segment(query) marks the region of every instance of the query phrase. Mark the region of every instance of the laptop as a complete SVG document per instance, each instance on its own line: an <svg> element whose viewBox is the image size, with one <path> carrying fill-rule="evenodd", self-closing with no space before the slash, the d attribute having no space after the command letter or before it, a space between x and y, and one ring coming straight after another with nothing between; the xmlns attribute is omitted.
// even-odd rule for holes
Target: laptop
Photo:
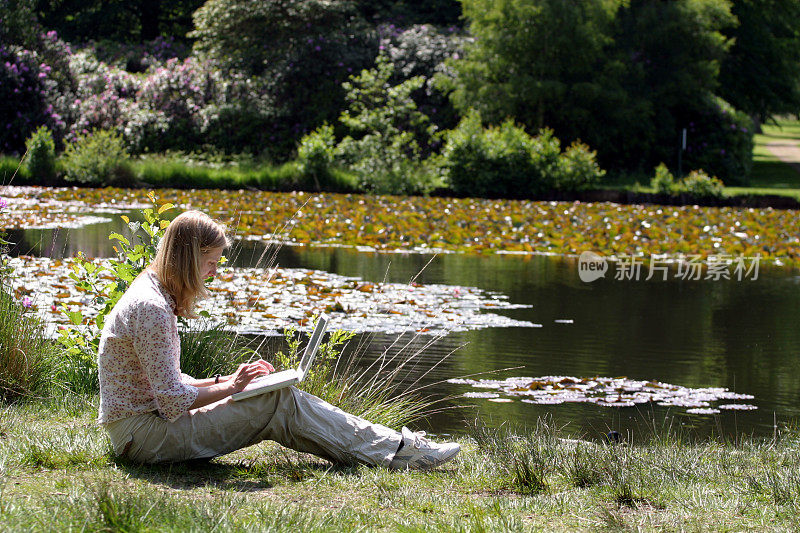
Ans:
<svg viewBox="0 0 800 533"><path fill-rule="evenodd" d="M302 382L305 378L314 360L324 334L327 328L329 318L326 314L321 314L297 368L276 372L252 381L241 391L232 395L233 401L239 401L247 398L293 385Z"/></svg>

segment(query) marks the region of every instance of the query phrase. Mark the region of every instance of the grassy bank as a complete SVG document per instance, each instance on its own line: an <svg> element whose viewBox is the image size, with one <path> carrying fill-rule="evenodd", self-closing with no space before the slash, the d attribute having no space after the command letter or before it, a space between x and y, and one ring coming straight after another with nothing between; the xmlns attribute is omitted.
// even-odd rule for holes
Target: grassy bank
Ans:
<svg viewBox="0 0 800 533"><path fill-rule="evenodd" d="M341 169L332 169L323 176L304 175L297 161L276 165L243 156L222 156L211 154L192 154L172 153L146 155L130 160L131 178L114 185L141 188L155 188L292 191L364 192L355 174ZM744 187L728 187L724 188L722 204L728 199L734 200L732 205L788 207L778 200L771 203L767 197L786 197L800 202L800 160L796 167L780 160L770 149L775 147L800 146L800 120L792 118L781 118L774 124L765 125L762 133L755 136L753 168L750 184ZM645 195L645 199L636 199L642 203L664 203L656 197L646 198L657 191L649 184L652 176L631 174L607 177L596 189L621 193L619 202L628 204L623 195L627 193ZM31 185L35 184L68 186L77 185L57 177L46 184L33 179L25 167L19 168L19 158L0 155L0 183L8 184L15 173L13 183L17 185ZM684 195L667 203L716 205L721 202ZM553 193L560 199L584 201L584 193ZM454 196L453 192L445 187L435 191L436 196ZM57 161L58 176L63 174Z"/></svg>
<svg viewBox="0 0 800 533"><path fill-rule="evenodd" d="M113 458L105 434L93 423L95 399L12 407L0 409L0 482L3 488L0 503L0 518L6 530L171 530L175 531L248 530L303 531L517 531L525 529L571 530L617 529L684 530L796 529L800 520L800 471L796 459L800 446L800 433L787 432L771 443L744 439L736 443L694 442L671 435L656 435L645 445L609 445L560 440L558 432L545 424L530 433L511 436L476 430L461 439L465 451L452 463L433 472L390 472L381 468L337 467L314 457L289 451L273 443L264 443L209 462L142 467Z"/></svg>
<svg viewBox="0 0 800 533"><path fill-rule="evenodd" d="M241 189L254 189L270 191L291 191L295 190L352 192L358 189L357 178L344 170L333 169L324 176L307 176L300 171L296 162L274 165L266 162L242 161L213 162L193 160L174 155L151 155L131 160L131 179L117 185L141 188L216 189L236 190ZM44 183L32 178L26 167L19 165L19 158L8 156L0 156L0 184L69 186L82 185L57 177ZM57 174L61 177L60 166L57 164Z"/></svg>
<svg viewBox="0 0 800 533"><path fill-rule="evenodd" d="M800 191L800 169L780 160L771 148L790 147L794 146L800 148L800 120L792 118L781 118L776 120L776 124L767 124L762 127L762 133L755 135L753 167L750 183L752 187L779 190L793 189L795 194ZM800 157L797 162L800 164Z"/></svg>

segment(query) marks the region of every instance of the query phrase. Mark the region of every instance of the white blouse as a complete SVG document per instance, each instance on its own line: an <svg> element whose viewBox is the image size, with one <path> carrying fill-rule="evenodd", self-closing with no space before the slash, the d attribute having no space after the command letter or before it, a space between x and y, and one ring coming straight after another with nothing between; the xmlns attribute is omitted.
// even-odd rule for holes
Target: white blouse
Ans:
<svg viewBox="0 0 800 533"><path fill-rule="evenodd" d="M105 424L131 416L157 410L162 417L173 422L190 409L200 391L188 383L194 379L180 372L180 343L177 327L177 318L173 310L175 305L174 300L163 287L154 273L148 270L135 279L108 316L103 329L98 351L98 364L100 387L100 405L98 422Z"/></svg>

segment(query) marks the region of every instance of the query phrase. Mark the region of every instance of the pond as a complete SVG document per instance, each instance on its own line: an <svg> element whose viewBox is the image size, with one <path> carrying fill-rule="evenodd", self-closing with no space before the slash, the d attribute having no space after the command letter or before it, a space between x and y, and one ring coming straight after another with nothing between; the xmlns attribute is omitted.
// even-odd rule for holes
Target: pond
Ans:
<svg viewBox="0 0 800 533"><path fill-rule="evenodd" d="M490 324L438 336L412 331L400 334L370 331L358 334L347 350L358 351L364 366L386 351L421 351L413 368L403 376L408 386L426 386L425 391L441 399L440 412L432 414L422 426L432 433L465 433L468 422L480 416L491 424L534 425L538 417L547 416L571 435L594 438L612 429L643 438L655 427L683 428L696 436L752 434L770 437L775 426L785 425L800 413L800 313L800 277L796 269L761 266L756 276L726 280L680 280L676 265L669 265L664 277L617 280L612 274L592 282L580 281L578 257L537 255L383 254L339 247L282 246L274 260L281 269L303 268L355 278L363 282L454 286L454 293L475 287L488 297L496 293L500 301L516 305L476 311L508 319L510 326L496 327ZM462 395L486 390L446 380L468 376L497 379L519 376L623 377L695 388L721 387L753 398L733 403L757 406L756 411L723 410L714 414L691 414L687 408L640 402L632 407L603 407L594 403L533 404L511 394L489 399ZM123 227L114 214L111 221L70 229L32 229L11 231L11 241L18 243L13 253L52 257L68 257L79 251L98 258L112 254L108 234ZM241 241L231 253L234 269L255 266L266 250L260 241Z"/></svg>

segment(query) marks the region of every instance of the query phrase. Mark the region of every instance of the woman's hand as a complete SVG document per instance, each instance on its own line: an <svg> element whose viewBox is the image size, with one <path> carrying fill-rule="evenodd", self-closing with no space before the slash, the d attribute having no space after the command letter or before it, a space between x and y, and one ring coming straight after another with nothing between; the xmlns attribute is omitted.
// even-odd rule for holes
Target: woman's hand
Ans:
<svg viewBox="0 0 800 533"><path fill-rule="evenodd" d="M233 393L242 391L252 380L258 377L267 375L274 371L274 367L269 363L263 360L259 360L254 362L241 364L231 377L230 380Z"/></svg>
<svg viewBox="0 0 800 533"><path fill-rule="evenodd" d="M195 401L189 408L194 409L205 406L225 398L237 392L241 391L255 378L266 375L274 371L273 365L263 360L259 360L254 362L241 364L234 374L223 379L218 384L210 384L198 388L198 395Z"/></svg>

